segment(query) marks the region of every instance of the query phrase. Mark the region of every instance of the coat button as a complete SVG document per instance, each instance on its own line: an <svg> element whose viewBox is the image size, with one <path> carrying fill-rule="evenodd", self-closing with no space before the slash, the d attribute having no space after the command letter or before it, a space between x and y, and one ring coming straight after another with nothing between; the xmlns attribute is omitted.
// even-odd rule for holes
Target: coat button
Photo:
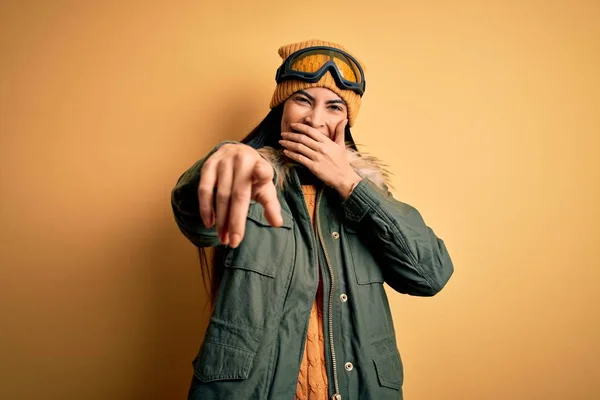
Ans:
<svg viewBox="0 0 600 400"><path fill-rule="evenodd" d="M345 362L345 369L348 371L352 371L353 369L353 364L351 362L347 362L346 364Z"/></svg>
<svg viewBox="0 0 600 400"><path fill-rule="evenodd" d="M340 296L340 300L343 302L346 302L348 300L348 296L344 293L343 292Z"/></svg>
<svg viewBox="0 0 600 400"><path fill-rule="evenodd" d="M334 232L333 231L332 236L334 239L339 239L340 236L338 232Z"/></svg>

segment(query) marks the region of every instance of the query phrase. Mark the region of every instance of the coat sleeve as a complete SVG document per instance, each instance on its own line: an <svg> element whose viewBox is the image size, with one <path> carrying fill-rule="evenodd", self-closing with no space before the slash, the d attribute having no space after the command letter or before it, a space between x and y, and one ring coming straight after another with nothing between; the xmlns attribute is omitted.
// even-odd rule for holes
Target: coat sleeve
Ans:
<svg viewBox="0 0 600 400"><path fill-rule="evenodd" d="M395 199L387 189L381 189L368 179L364 178L343 203L345 217L358 225L359 232L367 238L373 252L380 261L380 266L387 284L398 292L418 296L432 296L438 293L447 283L454 271L453 264L444 243L424 221L419 212L413 207Z"/></svg>
<svg viewBox="0 0 600 400"><path fill-rule="evenodd" d="M212 247L220 244L215 227L209 228L205 227L200 216L198 197L198 187L200 180L201 171L205 161L223 145L227 143L239 143L234 141L225 141L220 143L184 172L179 178L171 192L171 205L175 220L179 229L188 240L198 247Z"/></svg>

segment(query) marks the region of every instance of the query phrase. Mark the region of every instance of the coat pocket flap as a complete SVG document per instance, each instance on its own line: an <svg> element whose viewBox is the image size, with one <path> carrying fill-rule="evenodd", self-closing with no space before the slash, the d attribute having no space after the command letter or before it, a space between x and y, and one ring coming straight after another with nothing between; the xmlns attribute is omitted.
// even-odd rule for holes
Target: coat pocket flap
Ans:
<svg viewBox="0 0 600 400"><path fill-rule="evenodd" d="M401 361L399 353L397 351L379 356L373 359L380 385L390 388L400 390L403 382L403 373Z"/></svg>
<svg viewBox="0 0 600 400"><path fill-rule="evenodd" d="M225 344L209 341L205 341L200 353L194 362L194 372L197 378L203 382L207 382L221 380L238 380L248 378L250 372L255 358L255 353Z"/></svg>

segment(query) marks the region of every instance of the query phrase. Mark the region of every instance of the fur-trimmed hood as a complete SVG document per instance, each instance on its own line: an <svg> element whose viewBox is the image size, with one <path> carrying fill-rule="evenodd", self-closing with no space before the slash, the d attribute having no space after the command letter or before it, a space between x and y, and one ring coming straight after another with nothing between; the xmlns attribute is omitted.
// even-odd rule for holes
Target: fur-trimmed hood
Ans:
<svg viewBox="0 0 600 400"><path fill-rule="evenodd" d="M370 179L378 187L387 189L392 187L390 180L391 175L386 166L377 157L361 152L357 151L346 145L346 154L348 162L359 176ZM277 174L277 180L276 185L278 189L283 189L287 183L291 170L297 163L284 155L283 150L270 147L264 147L257 150L263 157L272 164Z"/></svg>

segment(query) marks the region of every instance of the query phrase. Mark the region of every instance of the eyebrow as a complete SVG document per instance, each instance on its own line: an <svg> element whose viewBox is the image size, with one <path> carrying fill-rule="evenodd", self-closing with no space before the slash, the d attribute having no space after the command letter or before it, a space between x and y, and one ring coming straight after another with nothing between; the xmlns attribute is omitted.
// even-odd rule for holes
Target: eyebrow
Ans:
<svg viewBox="0 0 600 400"><path fill-rule="evenodd" d="M325 103L328 104L339 104L346 105L345 101L341 99L332 99L334 100L329 100ZM307 97L310 101L314 102L314 97L310 95L310 94L303 90L298 91L298 93Z"/></svg>

